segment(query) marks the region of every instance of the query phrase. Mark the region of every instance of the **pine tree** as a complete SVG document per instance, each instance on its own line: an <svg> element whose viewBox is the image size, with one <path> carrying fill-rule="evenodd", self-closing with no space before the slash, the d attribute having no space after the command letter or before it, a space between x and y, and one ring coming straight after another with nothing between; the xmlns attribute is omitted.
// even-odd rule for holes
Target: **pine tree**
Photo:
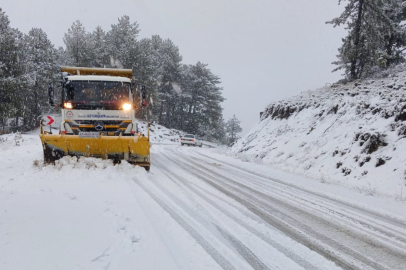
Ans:
<svg viewBox="0 0 406 270"><path fill-rule="evenodd" d="M157 53L154 49L152 45L152 39L145 38L136 43L135 54L135 59L133 63L133 67L134 81L138 86L136 95L139 96L140 94L139 90L141 85L148 87L146 93L147 107L140 107L136 112L137 116L143 119L148 120L157 120L155 116L156 108L159 103L159 99L157 95L159 86L160 84L157 79L158 70L159 64L158 58L156 57ZM136 99L138 105L140 100L140 98Z"/></svg>
<svg viewBox="0 0 406 270"><path fill-rule="evenodd" d="M92 66L92 62L93 56L92 49L93 49L91 41L91 35L85 31L85 29L81 22L78 20L72 24L71 28L68 29L68 33L65 33L64 38L64 42L66 46L67 51L74 61L74 65L77 66L88 67Z"/></svg>
<svg viewBox="0 0 406 270"><path fill-rule="evenodd" d="M242 129L240 125L240 122L234 114L233 117L228 120L225 127L226 132L228 136L228 140L230 144L233 143L239 138L238 133L242 132Z"/></svg>
<svg viewBox="0 0 406 270"><path fill-rule="evenodd" d="M23 35L18 30L10 27L10 22L7 15L0 9L0 123L3 132L8 120L14 119L14 126L17 127L19 123L19 120L22 115L22 105L21 101L22 97L21 93L22 85L20 81L20 76L24 73L23 66Z"/></svg>
<svg viewBox="0 0 406 270"><path fill-rule="evenodd" d="M110 58L107 49L106 33L104 31L99 25L90 35L90 42L92 49L92 53L91 66L94 67L110 67Z"/></svg>
<svg viewBox="0 0 406 270"><path fill-rule="evenodd" d="M121 68L131 68L136 57L136 46L138 34L140 30L137 22L131 24L129 16L125 15L118 19L118 24L111 25L111 29L106 35L107 47L107 51L111 59L111 66Z"/></svg>
<svg viewBox="0 0 406 270"><path fill-rule="evenodd" d="M195 65L191 65L183 67L186 69L183 73L182 85L182 89L184 89L184 97L183 106L177 106L183 109L183 125L185 131L208 138L214 138L218 132L219 125L222 115L222 108L220 103L224 101L221 92L222 88L218 86L220 83L220 78L212 73L206 64L199 62ZM178 112L177 115L181 115Z"/></svg>
<svg viewBox="0 0 406 270"><path fill-rule="evenodd" d="M74 60L68 52L67 50L62 47L58 47L60 48L56 49L55 61L56 65L61 66L73 66L74 64Z"/></svg>
<svg viewBox="0 0 406 270"><path fill-rule="evenodd" d="M221 116L217 122L214 128L215 128L215 132L212 136L213 139L222 144L227 144L228 142L226 130L226 124L223 118L223 116Z"/></svg>
<svg viewBox="0 0 406 270"><path fill-rule="evenodd" d="M176 108L178 100L177 94L172 85L180 81L180 70L182 58L177 47L170 39L164 40L156 35L149 39L144 39L137 43L135 62L133 68L137 82L148 85L148 99L151 101L147 107L148 113L151 118L156 120L160 123L169 127L173 127L177 119L173 114Z"/></svg>
<svg viewBox="0 0 406 270"><path fill-rule="evenodd" d="M350 79L357 79L368 75L379 67L387 67L392 64L403 60L403 55L400 54L401 47L405 45L406 39L401 24L404 19L402 14L403 10L401 4L401 0L389 0L385 1L379 0L350 0L344 11L339 17L329 22L335 26L346 24L349 31L348 35L343 39L343 43L339 50L338 61L332 63L339 66L333 71L344 69L346 77Z"/></svg>
<svg viewBox="0 0 406 270"><path fill-rule="evenodd" d="M31 129L38 126L39 117L41 114L49 109L47 91L48 85L53 79L58 70L55 64L56 56L56 51L54 47L47 37L46 33L42 30L34 27L24 38L25 63L24 64L25 68L26 88L24 92L24 115L23 120L25 129Z"/></svg>
<svg viewBox="0 0 406 270"><path fill-rule="evenodd" d="M159 110L159 121L165 125L174 127L176 120L175 112L179 99L178 94L172 84L180 81L180 70L182 58L178 48L170 39L162 40L157 36L154 37L153 45L157 46L158 42L157 52L155 61L159 63L156 76L159 82L158 94L162 102L160 103Z"/></svg>
<svg viewBox="0 0 406 270"><path fill-rule="evenodd" d="M381 24L381 32L384 33L384 43L383 47L384 47L382 55L380 59L380 63L386 67L396 64L403 61L404 57L402 53L406 44L406 29L403 23L406 19L406 6L404 0L387 0L382 2L382 9L384 14L388 17L391 22L390 24Z"/></svg>

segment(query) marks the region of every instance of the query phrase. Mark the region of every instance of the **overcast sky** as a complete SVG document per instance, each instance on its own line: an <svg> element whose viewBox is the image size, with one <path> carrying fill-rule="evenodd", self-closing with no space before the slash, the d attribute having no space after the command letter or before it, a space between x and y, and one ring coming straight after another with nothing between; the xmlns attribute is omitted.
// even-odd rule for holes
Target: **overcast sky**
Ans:
<svg viewBox="0 0 406 270"><path fill-rule="evenodd" d="M208 64L213 73L221 77L224 96L227 100L223 103L225 120L229 119L234 114L240 119L245 133L259 120L259 114L270 102L292 96L306 90L318 88L341 79L341 72L330 73L334 66L330 63L336 59L337 50L341 43L341 39L345 34L345 30L335 28L324 23L339 15L344 8L343 4L339 6L337 0L244 0L117 0L113 1L97 0L76 0L64 1L42 0L3 0L0 6L9 18L12 26L27 34L32 27L42 28L56 46L64 46L63 37L74 21L80 20L88 32L92 32L99 24L106 31L110 30L112 24L116 24L120 16L129 15L132 22L137 21L141 29L140 38L149 37L156 34L172 40L179 48L185 64L194 64L198 61Z"/></svg>

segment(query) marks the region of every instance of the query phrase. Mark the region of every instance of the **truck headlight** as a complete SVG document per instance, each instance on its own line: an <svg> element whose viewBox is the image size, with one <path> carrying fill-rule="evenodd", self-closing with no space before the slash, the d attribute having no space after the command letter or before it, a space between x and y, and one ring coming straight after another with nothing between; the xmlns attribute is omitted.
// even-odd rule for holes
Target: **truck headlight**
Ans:
<svg viewBox="0 0 406 270"><path fill-rule="evenodd" d="M68 109L72 109L72 103L68 102L65 102L64 104L64 108Z"/></svg>
<svg viewBox="0 0 406 270"><path fill-rule="evenodd" d="M128 103L124 103L122 107L124 111L125 110L131 110L132 106L132 105Z"/></svg>

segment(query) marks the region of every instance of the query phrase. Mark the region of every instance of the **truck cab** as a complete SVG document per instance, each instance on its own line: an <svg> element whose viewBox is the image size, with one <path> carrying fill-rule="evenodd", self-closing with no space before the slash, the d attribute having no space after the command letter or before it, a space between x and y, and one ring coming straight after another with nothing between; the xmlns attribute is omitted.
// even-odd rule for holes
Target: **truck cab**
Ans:
<svg viewBox="0 0 406 270"><path fill-rule="evenodd" d="M97 133L106 136L134 136L137 132L137 126L135 118L133 99L131 88L131 80L125 77L109 76L79 75L71 75L65 74L62 78L62 119L60 127L60 133L70 135L83 135Z"/></svg>

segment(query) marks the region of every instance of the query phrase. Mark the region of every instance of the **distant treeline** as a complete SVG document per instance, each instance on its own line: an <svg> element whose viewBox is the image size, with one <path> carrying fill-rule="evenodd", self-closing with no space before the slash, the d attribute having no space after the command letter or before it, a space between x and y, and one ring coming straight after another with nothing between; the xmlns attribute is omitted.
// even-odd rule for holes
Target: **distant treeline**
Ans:
<svg viewBox="0 0 406 270"><path fill-rule="evenodd" d="M118 19L118 23L112 25L110 30L106 32L99 26L91 32L87 32L80 21L75 21L64 36L65 47L55 48L43 30L34 27L27 35L10 27L9 19L0 7L0 132L6 125L14 131L30 130L36 127L40 118L44 113L57 112L48 105L47 89L50 82L57 86L60 79L59 66L105 67L110 68L129 68L133 70L135 84L146 85L148 106L137 111L138 117L150 121L155 121L169 128L173 128L223 142L226 136L221 104L224 100L220 83L220 78L211 72L207 65L200 62L194 65L183 64L178 47L169 39L163 39L156 35L150 38L138 39L139 24L130 22L128 15Z"/></svg>

